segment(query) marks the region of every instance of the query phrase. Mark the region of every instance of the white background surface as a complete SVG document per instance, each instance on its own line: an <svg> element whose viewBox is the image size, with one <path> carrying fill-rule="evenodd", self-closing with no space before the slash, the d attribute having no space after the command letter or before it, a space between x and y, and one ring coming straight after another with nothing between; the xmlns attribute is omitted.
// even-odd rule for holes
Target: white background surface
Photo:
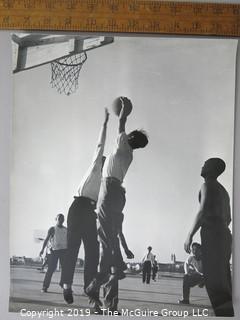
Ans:
<svg viewBox="0 0 240 320"><path fill-rule="evenodd" d="M0 319L21 319L20 315L8 313L9 282L9 223L8 210L9 170L10 165L9 161L11 130L11 113L13 94L11 66L11 45L9 32L1 32L0 35L0 117L0 213L1 217L0 230L0 250L1 254L0 279L1 286L0 293ZM240 220L238 212L240 208L239 186L240 166L240 119L239 110L240 106L237 102L235 144L236 148L235 155L234 193L234 257L233 261L234 265L234 277L233 281L234 287L234 294L236 318L239 318L240 312L240 301L239 296L240 286L240 282L238 273L240 262L238 245L239 241L239 232ZM240 77L240 69L238 73Z"/></svg>

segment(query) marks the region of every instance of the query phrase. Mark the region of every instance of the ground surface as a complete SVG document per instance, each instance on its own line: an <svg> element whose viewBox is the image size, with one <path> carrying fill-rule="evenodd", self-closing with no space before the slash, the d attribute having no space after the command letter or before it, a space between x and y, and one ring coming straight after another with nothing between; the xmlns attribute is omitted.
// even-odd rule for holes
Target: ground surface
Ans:
<svg viewBox="0 0 240 320"><path fill-rule="evenodd" d="M125 279L120 281L119 300L119 309L129 315L141 315L143 316L156 314L164 316L171 315L178 316L199 315L206 312L211 317L213 314L205 288L194 287L191 291L191 305L187 306L178 305L178 299L180 299L182 294L182 279L180 275L161 274L158 278L156 282L151 282L149 285L143 284L139 275L130 275ZM32 268L16 267L11 267L11 288L9 308L9 312L19 312L25 308L24 312L31 311L48 311L61 312L65 314L74 313L78 316L89 312L89 306L87 297L83 294L83 273L78 271L75 275L73 290L74 292L74 304L70 305L66 305L63 298L62 291L58 284L59 280L60 272L55 272L53 276L51 285L47 293L41 293L41 288L44 274Z"/></svg>

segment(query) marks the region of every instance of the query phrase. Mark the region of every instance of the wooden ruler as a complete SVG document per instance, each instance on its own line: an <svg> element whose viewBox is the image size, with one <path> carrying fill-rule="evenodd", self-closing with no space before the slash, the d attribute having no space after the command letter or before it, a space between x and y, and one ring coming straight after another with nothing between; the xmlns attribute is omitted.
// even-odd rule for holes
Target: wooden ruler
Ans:
<svg viewBox="0 0 240 320"><path fill-rule="evenodd" d="M149 34L190 35L220 36L235 37L240 37L240 4L206 3L184 2L172 2L140 0L0 0L0 29L11 30L26 30L71 31L94 32L132 33Z"/></svg>

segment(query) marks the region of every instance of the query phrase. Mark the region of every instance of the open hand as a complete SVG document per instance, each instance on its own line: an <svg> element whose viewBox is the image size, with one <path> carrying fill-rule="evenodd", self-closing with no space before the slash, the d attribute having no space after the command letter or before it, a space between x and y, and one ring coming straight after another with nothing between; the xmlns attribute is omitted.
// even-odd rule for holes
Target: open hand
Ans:
<svg viewBox="0 0 240 320"><path fill-rule="evenodd" d="M127 109L130 109L126 107L131 105L131 110L132 108L132 104L131 100L126 97L120 97L121 105L122 105L121 110L119 116L119 118L124 118L128 116L129 112L127 114Z"/></svg>

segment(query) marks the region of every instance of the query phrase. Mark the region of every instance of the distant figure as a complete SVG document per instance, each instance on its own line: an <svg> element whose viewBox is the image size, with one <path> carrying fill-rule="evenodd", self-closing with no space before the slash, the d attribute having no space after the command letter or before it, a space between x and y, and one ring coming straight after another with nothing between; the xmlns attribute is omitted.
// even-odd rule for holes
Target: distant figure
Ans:
<svg viewBox="0 0 240 320"><path fill-rule="evenodd" d="M202 261L204 278L207 291L216 316L234 316L232 297L232 291L230 265L231 250L232 238L231 233L228 227L231 221L230 206L230 201L229 196L226 190L216 179L225 171L225 163L222 159L216 158L211 158L206 161L202 167L201 174L205 181L201 188L199 196L200 206L198 213L191 228L184 245L186 252L190 253L190 248L193 237L200 227L201 229Z"/></svg>
<svg viewBox="0 0 240 320"><path fill-rule="evenodd" d="M154 260L152 268L152 280L155 281L156 281L156 277L158 270L158 264L156 259L156 255L154 255Z"/></svg>
<svg viewBox="0 0 240 320"><path fill-rule="evenodd" d="M142 282L145 283L145 280L148 285L150 282L151 276L151 272L154 262L154 255L150 252L152 251L152 247L150 246L146 249L148 249L148 253L146 254L142 260L143 265L142 278Z"/></svg>
<svg viewBox="0 0 240 320"><path fill-rule="evenodd" d="M204 286L204 279L202 271L202 258L201 245L198 243L193 243L192 246L192 255L189 256L185 262L184 267L184 272L185 272L183 280L183 299L178 301L180 305L181 304L189 304L190 288L196 286L197 284L200 288Z"/></svg>
<svg viewBox="0 0 240 320"><path fill-rule="evenodd" d="M40 252L40 256L42 256L44 252L44 250L48 243L49 241L51 244L52 251L51 253L48 257L48 267L43 283L42 292L47 292L48 289L50 285L52 276L57 266L58 260L60 260L60 265L62 266L63 265L67 247L67 228L63 226L64 220L64 215L62 214L58 214L56 218L57 222L55 226L51 227L48 231L47 237L44 241L42 249ZM61 279L59 284L62 288L63 285L62 276L62 271L61 274Z"/></svg>

